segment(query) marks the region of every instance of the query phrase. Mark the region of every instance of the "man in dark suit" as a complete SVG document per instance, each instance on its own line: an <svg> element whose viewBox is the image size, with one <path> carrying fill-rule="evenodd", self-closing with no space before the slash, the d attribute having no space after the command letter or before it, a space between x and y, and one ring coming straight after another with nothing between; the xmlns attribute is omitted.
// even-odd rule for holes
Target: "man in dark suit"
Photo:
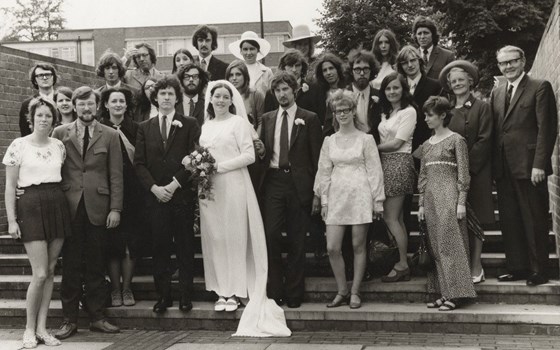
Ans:
<svg viewBox="0 0 560 350"><path fill-rule="evenodd" d="M313 187L322 141L320 122L316 114L300 108L295 104L295 93L299 87L294 75L284 71L278 71L274 77L271 85L280 106L277 110L263 114L260 139L264 142L266 151L263 162L268 168L260 187L263 194L264 222L268 251L268 296L276 300L279 305L285 300L290 308L300 307L304 292L304 274L305 256L304 241L308 226L312 209L316 212L320 210L319 201L314 198ZM285 226L287 232L288 248L287 265L284 270L282 262L282 230Z"/></svg>
<svg viewBox="0 0 560 350"><path fill-rule="evenodd" d="M196 28L192 38L192 45L198 50L199 54L195 59L197 64L199 64L202 69L208 73L210 81L225 79L225 74L228 64L213 56L213 51L217 49L218 45L217 38L218 35L216 27L205 25L201 25Z"/></svg>
<svg viewBox="0 0 560 350"><path fill-rule="evenodd" d="M422 16L418 16L413 23L413 30L414 38L419 48L422 58L426 64L425 73L428 77L437 80L442 69L449 63L455 60L455 54L451 51L440 47L438 44L440 36L434 21L428 18Z"/></svg>
<svg viewBox="0 0 560 350"><path fill-rule="evenodd" d="M197 121L200 127L201 127L204 122L204 117L205 111L204 109L205 101L203 93L209 81L207 73L198 65L191 63L180 68L177 75L183 89L182 103L177 104L176 113L187 116L194 117Z"/></svg>
<svg viewBox="0 0 560 350"><path fill-rule="evenodd" d="M498 281L511 281L526 279L529 286L536 286L547 282L546 269L548 265L548 248L549 196L546 177L552 173L551 157L557 136L558 121L556 103L552 86L548 81L530 78L524 71L526 61L523 50L514 46L506 46L497 51L498 67L508 82L496 88L491 95L491 100L494 123L493 172L497 185L500 222L504 239L506 257L509 273L498 277Z"/></svg>
<svg viewBox="0 0 560 350"><path fill-rule="evenodd" d="M42 96L54 101L54 86L57 81L57 73L55 68L51 64L45 63L38 63L31 68L30 73L30 80L33 86L38 92L38 93L24 100L20 108L19 117L19 124L21 136L26 136L32 133L30 120L28 119L30 101L38 96Z"/></svg>
<svg viewBox="0 0 560 350"><path fill-rule="evenodd" d="M192 307L192 297L194 254L193 210L195 194L190 187L189 174L181 163L184 157L194 151L200 135L200 128L195 118L182 116L175 111L176 105L181 103L182 96L180 84L175 76L165 76L156 83L151 99L153 104L158 107L158 116L139 124L136 145L134 163L140 181L149 192L146 202L152 234L154 281L159 299L152 309L156 313L163 313L173 304L171 293L171 277L174 270L171 263L171 254L174 243L179 269L179 283L181 291L179 308L183 311L190 311Z"/></svg>
<svg viewBox="0 0 560 350"><path fill-rule="evenodd" d="M428 127L425 121L425 115L423 111L423 106L429 97L441 94L442 88L437 80L427 77L425 73L425 66L424 62L421 58L418 49L408 45L401 49L397 57L397 69L398 73L407 77L407 81L410 89L410 92L416 105L417 117L417 121L413 136L412 147L413 152L431 136L431 131Z"/></svg>
<svg viewBox="0 0 560 350"><path fill-rule="evenodd" d="M119 328L108 322L104 317L105 303L108 291L105 285L106 255L108 240L108 229L118 226L123 203L123 163L119 135L116 131L96 121L95 116L100 97L90 87L84 86L74 90L72 100L78 119L72 123L56 127L52 136L62 141L66 149L66 157L62 170L62 188L65 192L72 218L72 236L65 240L63 250L63 270L61 296L64 322L54 335L60 339L65 339L77 332L79 301L82 294L82 274L86 285L87 310L91 321L90 330L109 333L119 333Z"/></svg>

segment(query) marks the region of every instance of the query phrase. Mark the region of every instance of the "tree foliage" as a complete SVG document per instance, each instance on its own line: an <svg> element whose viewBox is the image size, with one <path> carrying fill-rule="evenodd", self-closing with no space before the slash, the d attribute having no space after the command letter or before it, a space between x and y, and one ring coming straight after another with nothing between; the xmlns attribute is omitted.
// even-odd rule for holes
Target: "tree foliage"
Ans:
<svg viewBox="0 0 560 350"><path fill-rule="evenodd" d="M315 21L321 29L320 33L323 38L323 47L327 50L345 57L349 51L362 45L365 49L370 49L376 32L381 29L388 28L394 32L401 44L412 42L411 32L412 22L417 15L427 15L431 13L430 9L425 6L426 0L324 0L321 17Z"/></svg>
<svg viewBox="0 0 560 350"><path fill-rule="evenodd" d="M490 91L493 85L493 76L501 75L496 63L495 52L501 47L508 45L514 45L520 47L525 51L527 59L526 67L530 68L537 52L542 35L554 4L554 0L486 0L482 1L462 0L429 0L428 5L442 14L440 23L444 34L449 36L452 41L458 56L474 62L480 68L481 78L479 89L485 93Z"/></svg>
<svg viewBox="0 0 560 350"><path fill-rule="evenodd" d="M61 8L64 0L16 0L16 5L12 7L5 7L1 9L9 18L12 22L8 33L2 40L32 41L41 40L53 40L57 39L59 30L63 29L65 20L62 15Z"/></svg>

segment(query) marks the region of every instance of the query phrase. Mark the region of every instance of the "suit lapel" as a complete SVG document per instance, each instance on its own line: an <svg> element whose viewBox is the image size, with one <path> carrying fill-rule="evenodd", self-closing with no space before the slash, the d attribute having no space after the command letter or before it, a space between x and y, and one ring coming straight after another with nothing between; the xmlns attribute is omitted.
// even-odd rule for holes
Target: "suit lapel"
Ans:
<svg viewBox="0 0 560 350"><path fill-rule="evenodd" d="M510 103L507 111L505 111L504 120L504 121L508 118L512 111L515 106L519 100L525 88L528 78L528 77L525 73L525 75L520 82ZM505 105L505 95L504 97L504 107ZM507 83L505 86L506 86L507 89Z"/></svg>
<svg viewBox="0 0 560 350"><path fill-rule="evenodd" d="M429 72L431 69L439 53L439 47L435 45L431 53L428 64L426 70L426 72Z"/></svg>
<svg viewBox="0 0 560 350"><path fill-rule="evenodd" d="M266 149L271 150L273 150L274 144L274 136L276 123L277 119L278 109L274 111L272 118L270 118L270 122L266 127L266 139L265 141Z"/></svg>
<svg viewBox="0 0 560 350"><path fill-rule="evenodd" d="M291 149L295 142L299 134L299 133L301 126L302 125L296 125L295 120L298 119L299 115L300 115L300 111L299 107L298 107L295 114L294 123L292 127L291 135L290 140L290 149Z"/></svg>
<svg viewBox="0 0 560 350"><path fill-rule="evenodd" d="M170 128L168 139L164 148L164 155L167 153L170 148L173 141L178 128L172 124ZM178 115L176 112L172 122L176 120L179 120Z"/></svg>
<svg viewBox="0 0 560 350"><path fill-rule="evenodd" d="M161 131L159 127L159 115L149 119L149 127L150 139L153 139L162 153L164 152L164 150L163 139L161 135Z"/></svg>
<svg viewBox="0 0 560 350"><path fill-rule="evenodd" d="M80 155L82 151L80 148L80 145L78 139L76 131L76 125L77 121L74 122L69 124L67 128L68 132L68 136L70 140L71 141L78 152Z"/></svg>
<svg viewBox="0 0 560 350"><path fill-rule="evenodd" d="M100 123L98 122L97 122L94 129L92 138L88 145L88 150L101 138L102 134L102 128Z"/></svg>

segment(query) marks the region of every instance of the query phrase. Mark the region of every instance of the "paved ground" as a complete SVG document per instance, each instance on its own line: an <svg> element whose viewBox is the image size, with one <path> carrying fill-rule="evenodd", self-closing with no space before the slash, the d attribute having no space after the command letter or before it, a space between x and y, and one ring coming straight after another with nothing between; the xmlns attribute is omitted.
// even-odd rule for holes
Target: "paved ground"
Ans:
<svg viewBox="0 0 560 350"><path fill-rule="evenodd" d="M448 350L452 349L471 350L560 349L560 336L522 335L516 336L494 335L481 335L422 333L366 332L295 332L291 338L274 338L260 339L231 337L230 332L204 331L158 331L128 330L116 335L107 335L81 330L78 334L63 343L57 350L166 350L282 350L380 350L412 350L425 349ZM21 338L23 331L19 329L0 329L0 350L15 350L21 347ZM48 349L43 344L38 349Z"/></svg>

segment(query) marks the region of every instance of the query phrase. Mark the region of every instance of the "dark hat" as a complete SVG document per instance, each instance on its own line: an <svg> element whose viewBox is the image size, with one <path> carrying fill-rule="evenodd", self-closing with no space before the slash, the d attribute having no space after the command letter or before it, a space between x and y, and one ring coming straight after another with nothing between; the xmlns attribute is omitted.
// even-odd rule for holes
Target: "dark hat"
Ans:
<svg viewBox="0 0 560 350"><path fill-rule="evenodd" d="M473 79L474 85L475 87L479 81L479 75L478 68L472 63L468 61L464 60L455 60L444 67L440 73L439 78L440 85L447 91L452 92L448 84L447 77L452 68L460 68L470 74Z"/></svg>

